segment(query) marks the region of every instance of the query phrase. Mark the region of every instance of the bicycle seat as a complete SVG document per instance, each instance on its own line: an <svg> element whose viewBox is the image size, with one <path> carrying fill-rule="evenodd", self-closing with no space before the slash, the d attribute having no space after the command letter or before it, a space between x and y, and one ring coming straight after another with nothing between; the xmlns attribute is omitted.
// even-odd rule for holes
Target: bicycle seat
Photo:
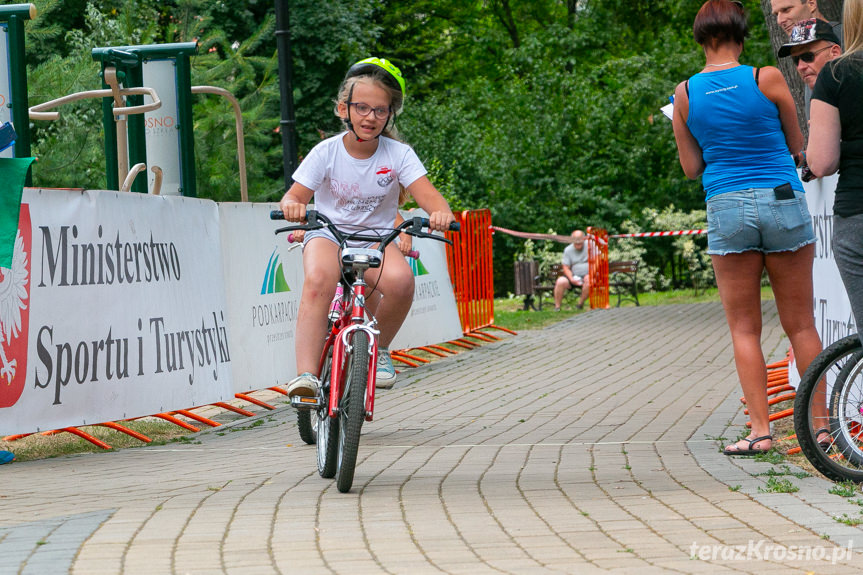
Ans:
<svg viewBox="0 0 863 575"><path fill-rule="evenodd" d="M379 250L367 248L344 248L342 251L342 265L353 268L376 268L381 266L381 253Z"/></svg>

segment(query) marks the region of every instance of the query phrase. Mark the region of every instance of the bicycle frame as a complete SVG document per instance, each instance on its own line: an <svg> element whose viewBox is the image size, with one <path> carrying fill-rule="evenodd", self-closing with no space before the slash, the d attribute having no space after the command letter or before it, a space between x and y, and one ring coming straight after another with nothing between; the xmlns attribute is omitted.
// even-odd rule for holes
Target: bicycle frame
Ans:
<svg viewBox="0 0 863 575"><path fill-rule="evenodd" d="M332 348L332 363L330 378L330 389L327 408L329 417L337 417L339 408L338 406L344 390L344 376L347 359L351 348L351 335L359 329L369 334L369 357L367 387L365 398L364 415L366 421L373 421L373 416L378 348L377 338L380 332L374 328L372 323L367 322L365 315L366 287L364 273L369 264L351 260L352 252L348 252L342 264L345 268L349 262L355 274L355 279L349 287L345 281L341 280L343 294L350 294L350 305L346 305L345 296L342 297L338 318L333 322L333 327L328 335L319 364L318 375L322 372L328 353Z"/></svg>

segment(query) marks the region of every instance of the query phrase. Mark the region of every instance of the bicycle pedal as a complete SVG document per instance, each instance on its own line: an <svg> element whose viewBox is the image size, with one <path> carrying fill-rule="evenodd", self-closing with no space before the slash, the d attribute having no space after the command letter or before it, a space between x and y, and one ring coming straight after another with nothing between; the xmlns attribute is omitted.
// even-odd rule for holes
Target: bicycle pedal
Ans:
<svg viewBox="0 0 863 575"><path fill-rule="evenodd" d="M315 409L321 406L320 397L314 396L313 397L307 396L292 396L290 402L292 407L299 409Z"/></svg>

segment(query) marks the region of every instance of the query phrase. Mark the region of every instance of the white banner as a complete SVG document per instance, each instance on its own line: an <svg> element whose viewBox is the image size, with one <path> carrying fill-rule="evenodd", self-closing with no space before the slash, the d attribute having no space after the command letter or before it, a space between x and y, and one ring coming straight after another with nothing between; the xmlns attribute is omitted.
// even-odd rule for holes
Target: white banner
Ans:
<svg viewBox="0 0 863 575"><path fill-rule="evenodd" d="M404 349L423 346L460 338L463 334L462 328L448 271L446 252L447 244L430 239L412 238L413 249L419 252L417 260L409 259L414 274L415 286L413 304L404 323L391 344L390 349ZM402 212L405 218L420 216L427 217L426 213L419 209L411 212Z"/></svg>
<svg viewBox="0 0 863 575"><path fill-rule="evenodd" d="M115 192L24 189L22 213L12 270L4 270L0 290L3 340L2 375L0 379L0 434L21 433L125 419L222 401L232 397L230 375L231 358L219 245L218 209L213 201Z"/></svg>
<svg viewBox="0 0 863 575"><path fill-rule="evenodd" d="M276 204L216 204L206 200L116 192L25 189L13 267L0 272L0 315L2 339L0 373L0 436L126 419L229 400L236 393L285 384L296 375L295 332L303 281L302 254L273 230L285 224L268 219ZM463 336L447 268L444 243L414 238L420 258L411 260L415 278L415 300L392 348L418 347Z"/></svg>
<svg viewBox="0 0 863 575"><path fill-rule="evenodd" d="M277 204L221 203L220 208L223 256L231 342L234 391L238 393L286 383L296 375L295 342L296 319L303 285L302 253L298 244L288 244L286 234L274 235L274 230L289 223L269 220L269 211L279 208ZM392 350L416 347L458 338L463 335L447 267L445 244L429 239L413 238L413 247L421 253L418 259L410 261L415 279L414 302L403 325L391 345ZM406 218L426 214L418 209L416 213L404 213Z"/></svg>
<svg viewBox="0 0 863 575"><path fill-rule="evenodd" d="M834 258L832 237L833 233L833 211L834 193L838 178L837 174L806 183L806 197L817 240L815 259L813 269L814 291L814 306L816 327L825 347L844 337L857 331L850 304Z"/></svg>
<svg viewBox="0 0 863 575"><path fill-rule="evenodd" d="M816 238L815 258L813 265L813 296L815 323L824 349L846 335L857 332L849 301L834 258L832 237L833 233L833 204L838 175L834 175L804 183L805 194ZM789 383L796 388L799 384L800 378L793 357L789 369Z"/></svg>
<svg viewBox="0 0 863 575"><path fill-rule="evenodd" d="M238 393L284 384L296 376L295 345L296 318L303 284L302 252L299 244L289 244L286 234L275 235L273 230L289 224L283 221L270 221L268 212L278 208L278 204L221 203L219 207L222 234L221 239L224 267L224 280L229 305L228 310L232 354L233 390Z"/></svg>

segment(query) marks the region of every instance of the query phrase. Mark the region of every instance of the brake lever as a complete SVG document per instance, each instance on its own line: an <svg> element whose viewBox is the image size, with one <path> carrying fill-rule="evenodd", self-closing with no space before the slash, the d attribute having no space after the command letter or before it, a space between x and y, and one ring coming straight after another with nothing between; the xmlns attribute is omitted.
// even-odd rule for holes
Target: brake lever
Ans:
<svg viewBox="0 0 863 575"><path fill-rule="evenodd" d="M436 235L432 233L424 232L418 232L415 234L410 234L416 236L414 237L428 238L443 242L453 246L453 241L443 236Z"/></svg>

